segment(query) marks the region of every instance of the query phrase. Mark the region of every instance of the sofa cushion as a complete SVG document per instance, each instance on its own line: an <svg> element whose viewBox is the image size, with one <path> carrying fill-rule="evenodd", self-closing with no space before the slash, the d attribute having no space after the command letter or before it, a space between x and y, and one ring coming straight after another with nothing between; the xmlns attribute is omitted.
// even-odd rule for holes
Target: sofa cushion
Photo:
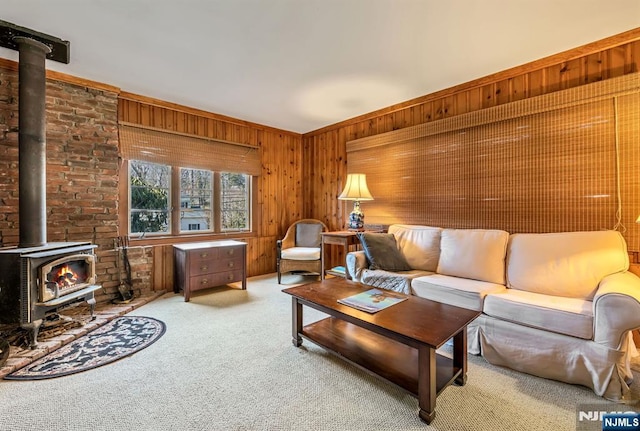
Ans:
<svg viewBox="0 0 640 431"><path fill-rule="evenodd" d="M368 260L370 269L380 269L390 271L407 271L412 269L398 248L396 240L393 234L385 233L359 233L360 242Z"/></svg>
<svg viewBox="0 0 640 431"><path fill-rule="evenodd" d="M511 289L507 289L505 292L489 295L485 298L484 307L484 313L493 317L527 326L590 340L593 336L593 319L592 302L587 300L554 296Z"/></svg>
<svg viewBox="0 0 640 431"><path fill-rule="evenodd" d="M320 255L321 249L317 247L291 247L283 250L282 249L281 256L282 259L297 260L320 260Z"/></svg>
<svg viewBox="0 0 640 431"><path fill-rule="evenodd" d="M454 277L438 274L425 276L416 278L411 282L412 293L417 296L443 303L460 307L479 311L483 310L484 299L488 294L506 291L506 287L501 284L487 282L470 279Z"/></svg>
<svg viewBox="0 0 640 431"><path fill-rule="evenodd" d="M618 231L593 231L591 232L572 232L537 234L514 234L510 237L507 255L507 283L510 288L531 292L565 297L592 300L600 282L605 276L629 269L629 260L625 240Z"/></svg>
<svg viewBox="0 0 640 431"><path fill-rule="evenodd" d="M360 280L359 281L367 285L373 286L406 294L411 294L411 281L415 278L431 274L432 272L420 270L403 271L397 272L392 272L381 270L364 269L361 274Z"/></svg>
<svg viewBox="0 0 640 431"><path fill-rule="evenodd" d="M434 272L436 271L440 253L440 235L443 228L414 225L406 225L396 224L389 226L388 232L394 235L400 250L410 266L415 269Z"/></svg>
<svg viewBox="0 0 640 431"><path fill-rule="evenodd" d="M466 229L444 229L441 234L441 248L437 271L441 274L472 279L492 283L505 284L505 257L509 236L508 232L500 230Z"/></svg>

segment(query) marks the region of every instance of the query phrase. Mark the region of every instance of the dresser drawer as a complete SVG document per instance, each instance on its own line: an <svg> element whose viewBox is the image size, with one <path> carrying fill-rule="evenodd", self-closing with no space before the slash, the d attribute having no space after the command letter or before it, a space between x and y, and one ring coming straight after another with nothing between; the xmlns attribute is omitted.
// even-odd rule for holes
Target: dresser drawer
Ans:
<svg viewBox="0 0 640 431"><path fill-rule="evenodd" d="M195 276L230 270L241 267L243 263L243 256L237 252L234 257L226 258L219 258L203 260L190 260L189 266L190 276Z"/></svg>
<svg viewBox="0 0 640 431"><path fill-rule="evenodd" d="M242 270L232 271L228 271L192 277L190 279L190 290L193 291L206 288L224 285L236 281L242 280L243 274Z"/></svg>
<svg viewBox="0 0 640 431"><path fill-rule="evenodd" d="M232 246L230 247L218 248L218 259L233 258L241 258L245 254L246 246Z"/></svg>
<svg viewBox="0 0 640 431"><path fill-rule="evenodd" d="M212 263L212 267L214 272L219 272L232 270L236 268L241 268L243 264L243 256L239 255L234 256L236 257L224 259L219 259Z"/></svg>
<svg viewBox="0 0 640 431"><path fill-rule="evenodd" d="M193 267L198 265L201 263L207 263L218 258L219 253L219 249L215 248L208 248L210 249L205 249L189 251L188 255L189 260L192 266Z"/></svg>

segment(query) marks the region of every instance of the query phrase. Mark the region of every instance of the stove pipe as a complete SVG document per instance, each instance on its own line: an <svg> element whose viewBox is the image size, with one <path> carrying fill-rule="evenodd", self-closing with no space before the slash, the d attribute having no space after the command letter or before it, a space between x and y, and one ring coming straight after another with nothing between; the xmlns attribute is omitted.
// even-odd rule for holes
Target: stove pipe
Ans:
<svg viewBox="0 0 640 431"><path fill-rule="evenodd" d="M46 222L46 112L45 108L46 80L45 57L51 50L47 45L30 38L18 36L13 39L19 45L19 247L35 247L45 245L47 241Z"/></svg>

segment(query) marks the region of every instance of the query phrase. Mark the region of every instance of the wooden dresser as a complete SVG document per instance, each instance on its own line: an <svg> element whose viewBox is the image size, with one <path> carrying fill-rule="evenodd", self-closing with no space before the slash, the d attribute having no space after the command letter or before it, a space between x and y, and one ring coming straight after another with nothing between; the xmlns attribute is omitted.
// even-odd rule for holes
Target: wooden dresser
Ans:
<svg viewBox="0 0 640 431"><path fill-rule="evenodd" d="M216 241L178 244L174 245L174 260L175 281L174 292L184 291L184 301L189 302L192 292L213 287L219 286L238 281L242 281L242 289L246 289L246 243L233 240Z"/></svg>

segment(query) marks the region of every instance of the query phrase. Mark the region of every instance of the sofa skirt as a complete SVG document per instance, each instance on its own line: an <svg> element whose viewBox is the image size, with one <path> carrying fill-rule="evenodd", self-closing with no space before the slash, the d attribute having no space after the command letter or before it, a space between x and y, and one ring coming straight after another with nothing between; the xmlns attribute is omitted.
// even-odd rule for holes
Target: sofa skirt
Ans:
<svg viewBox="0 0 640 431"><path fill-rule="evenodd" d="M619 349L611 349L594 341L577 338L524 326L487 316L482 314L468 326L468 352L472 354L481 354L490 364L507 367L528 374L573 384L579 384L590 388L598 395L615 402L626 402L629 395L629 386L633 377L630 367L631 355L636 353L635 348L631 348L632 339L630 332L624 339Z"/></svg>

